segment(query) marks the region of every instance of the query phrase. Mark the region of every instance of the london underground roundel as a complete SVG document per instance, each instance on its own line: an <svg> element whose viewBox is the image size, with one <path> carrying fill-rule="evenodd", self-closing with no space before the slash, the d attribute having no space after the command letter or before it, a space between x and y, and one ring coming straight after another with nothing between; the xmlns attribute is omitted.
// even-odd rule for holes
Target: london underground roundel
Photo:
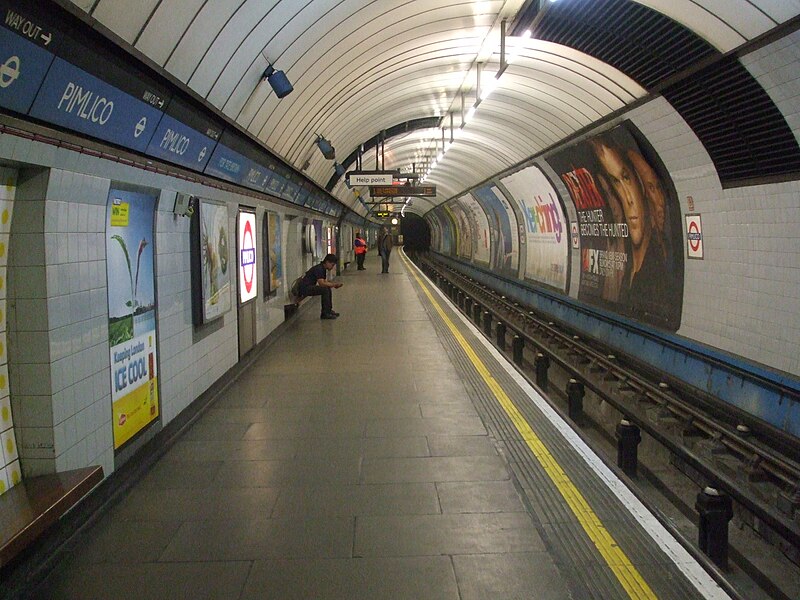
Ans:
<svg viewBox="0 0 800 600"><path fill-rule="evenodd" d="M257 293L256 260L256 219L254 213L246 212L239 212L239 240L238 249L240 302L244 303L256 297Z"/></svg>

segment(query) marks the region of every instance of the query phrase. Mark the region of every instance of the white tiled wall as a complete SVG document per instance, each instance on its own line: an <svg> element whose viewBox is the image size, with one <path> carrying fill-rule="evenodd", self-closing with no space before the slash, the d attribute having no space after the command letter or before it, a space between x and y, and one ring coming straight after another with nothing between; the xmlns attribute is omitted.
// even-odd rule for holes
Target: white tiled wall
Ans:
<svg viewBox="0 0 800 600"><path fill-rule="evenodd" d="M797 351L800 336L800 181L725 189L721 185L710 157L699 140L681 117L665 99L659 98L633 111L628 116L647 137L663 161L674 182L683 214L689 212L688 197L693 197L695 212L702 216L704 260L685 260L685 284L682 322L678 334L795 375L800 375L800 355ZM684 221L684 254L686 258L685 225Z"/></svg>
<svg viewBox="0 0 800 600"><path fill-rule="evenodd" d="M237 362L238 352L236 305L204 332L192 325L189 220L171 213L177 191L228 203L230 228L233 232L238 204L281 212L286 245L286 209L255 199L6 135L0 135L0 157L53 168L23 168L25 199L15 216L12 244L21 251L13 254L13 310L10 308L12 401L18 435L22 468L27 475L59 471L95 464L102 465L107 476L115 469L112 437L105 246L106 201L112 182L145 187L160 193L155 221L156 233L155 253L156 269L161 417L166 425ZM259 297L257 308L259 342L283 321L284 296L265 302ZM235 245L231 245L229 263L235 264Z"/></svg>

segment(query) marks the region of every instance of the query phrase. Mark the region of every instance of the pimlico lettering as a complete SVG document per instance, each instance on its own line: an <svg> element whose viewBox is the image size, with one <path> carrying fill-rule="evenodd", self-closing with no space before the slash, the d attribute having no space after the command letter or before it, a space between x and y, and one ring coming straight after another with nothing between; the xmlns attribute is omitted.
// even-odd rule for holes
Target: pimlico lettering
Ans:
<svg viewBox="0 0 800 600"><path fill-rule="evenodd" d="M168 128L165 133L163 138L159 146L165 150L181 156L185 154L190 144L190 138L173 130Z"/></svg>
<svg viewBox="0 0 800 600"><path fill-rule="evenodd" d="M72 82L68 82L57 108L70 114L74 114L80 118L102 125L106 124L112 115L114 107L114 102L92 91Z"/></svg>

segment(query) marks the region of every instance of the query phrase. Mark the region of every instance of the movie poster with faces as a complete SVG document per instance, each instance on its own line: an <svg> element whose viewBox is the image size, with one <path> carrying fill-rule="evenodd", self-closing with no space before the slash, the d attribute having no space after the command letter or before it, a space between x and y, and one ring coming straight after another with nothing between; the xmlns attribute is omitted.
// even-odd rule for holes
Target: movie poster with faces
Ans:
<svg viewBox="0 0 800 600"><path fill-rule="evenodd" d="M500 180L521 208L525 223L524 227L527 244L524 279L549 285L563 292L567 291L567 271L569 248L568 226L558 194L542 171L537 166L531 166Z"/></svg>
<svg viewBox="0 0 800 600"><path fill-rule="evenodd" d="M467 215L472 226L473 235L472 238L472 261L488 268L490 260L490 234L489 223L486 214L480 205L471 194L467 194L459 198L459 202Z"/></svg>
<svg viewBox="0 0 800 600"><path fill-rule="evenodd" d="M519 252L519 237L516 225L516 217L508 201L498 187L493 185L488 185L475 189L472 193L484 209L489 220L490 239L490 268L505 276L516 277L518 272Z"/></svg>
<svg viewBox="0 0 800 600"><path fill-rule="evenodd" d="M675 332L681 324L684 267L681 240L680 206L672 182L661 161L632 123L626 121L615 128L581 142L547 159L569 191L577 212L581 253L579 298L649 324Z"/></svg>

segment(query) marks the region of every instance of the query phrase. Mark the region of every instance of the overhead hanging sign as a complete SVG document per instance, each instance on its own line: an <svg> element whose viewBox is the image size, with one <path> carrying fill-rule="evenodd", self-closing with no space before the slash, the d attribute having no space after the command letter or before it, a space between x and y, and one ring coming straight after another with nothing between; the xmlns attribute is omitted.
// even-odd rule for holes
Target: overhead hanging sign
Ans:
<svg viewBox="0 0 800 600"><path fill-rule="evenodd" d="M391 186L397 174L395 171L352 171L347 173L347 178L350 185L385 186Z"/></svg>
<svg viewBox="0 0 800 600"><path fill-rule="evenodd" d="M402 197L406 196L429 197L436 197L436 185L418 186L401 185L399 186L376 186L370 187L370 193L372 197Z"/></svg>

